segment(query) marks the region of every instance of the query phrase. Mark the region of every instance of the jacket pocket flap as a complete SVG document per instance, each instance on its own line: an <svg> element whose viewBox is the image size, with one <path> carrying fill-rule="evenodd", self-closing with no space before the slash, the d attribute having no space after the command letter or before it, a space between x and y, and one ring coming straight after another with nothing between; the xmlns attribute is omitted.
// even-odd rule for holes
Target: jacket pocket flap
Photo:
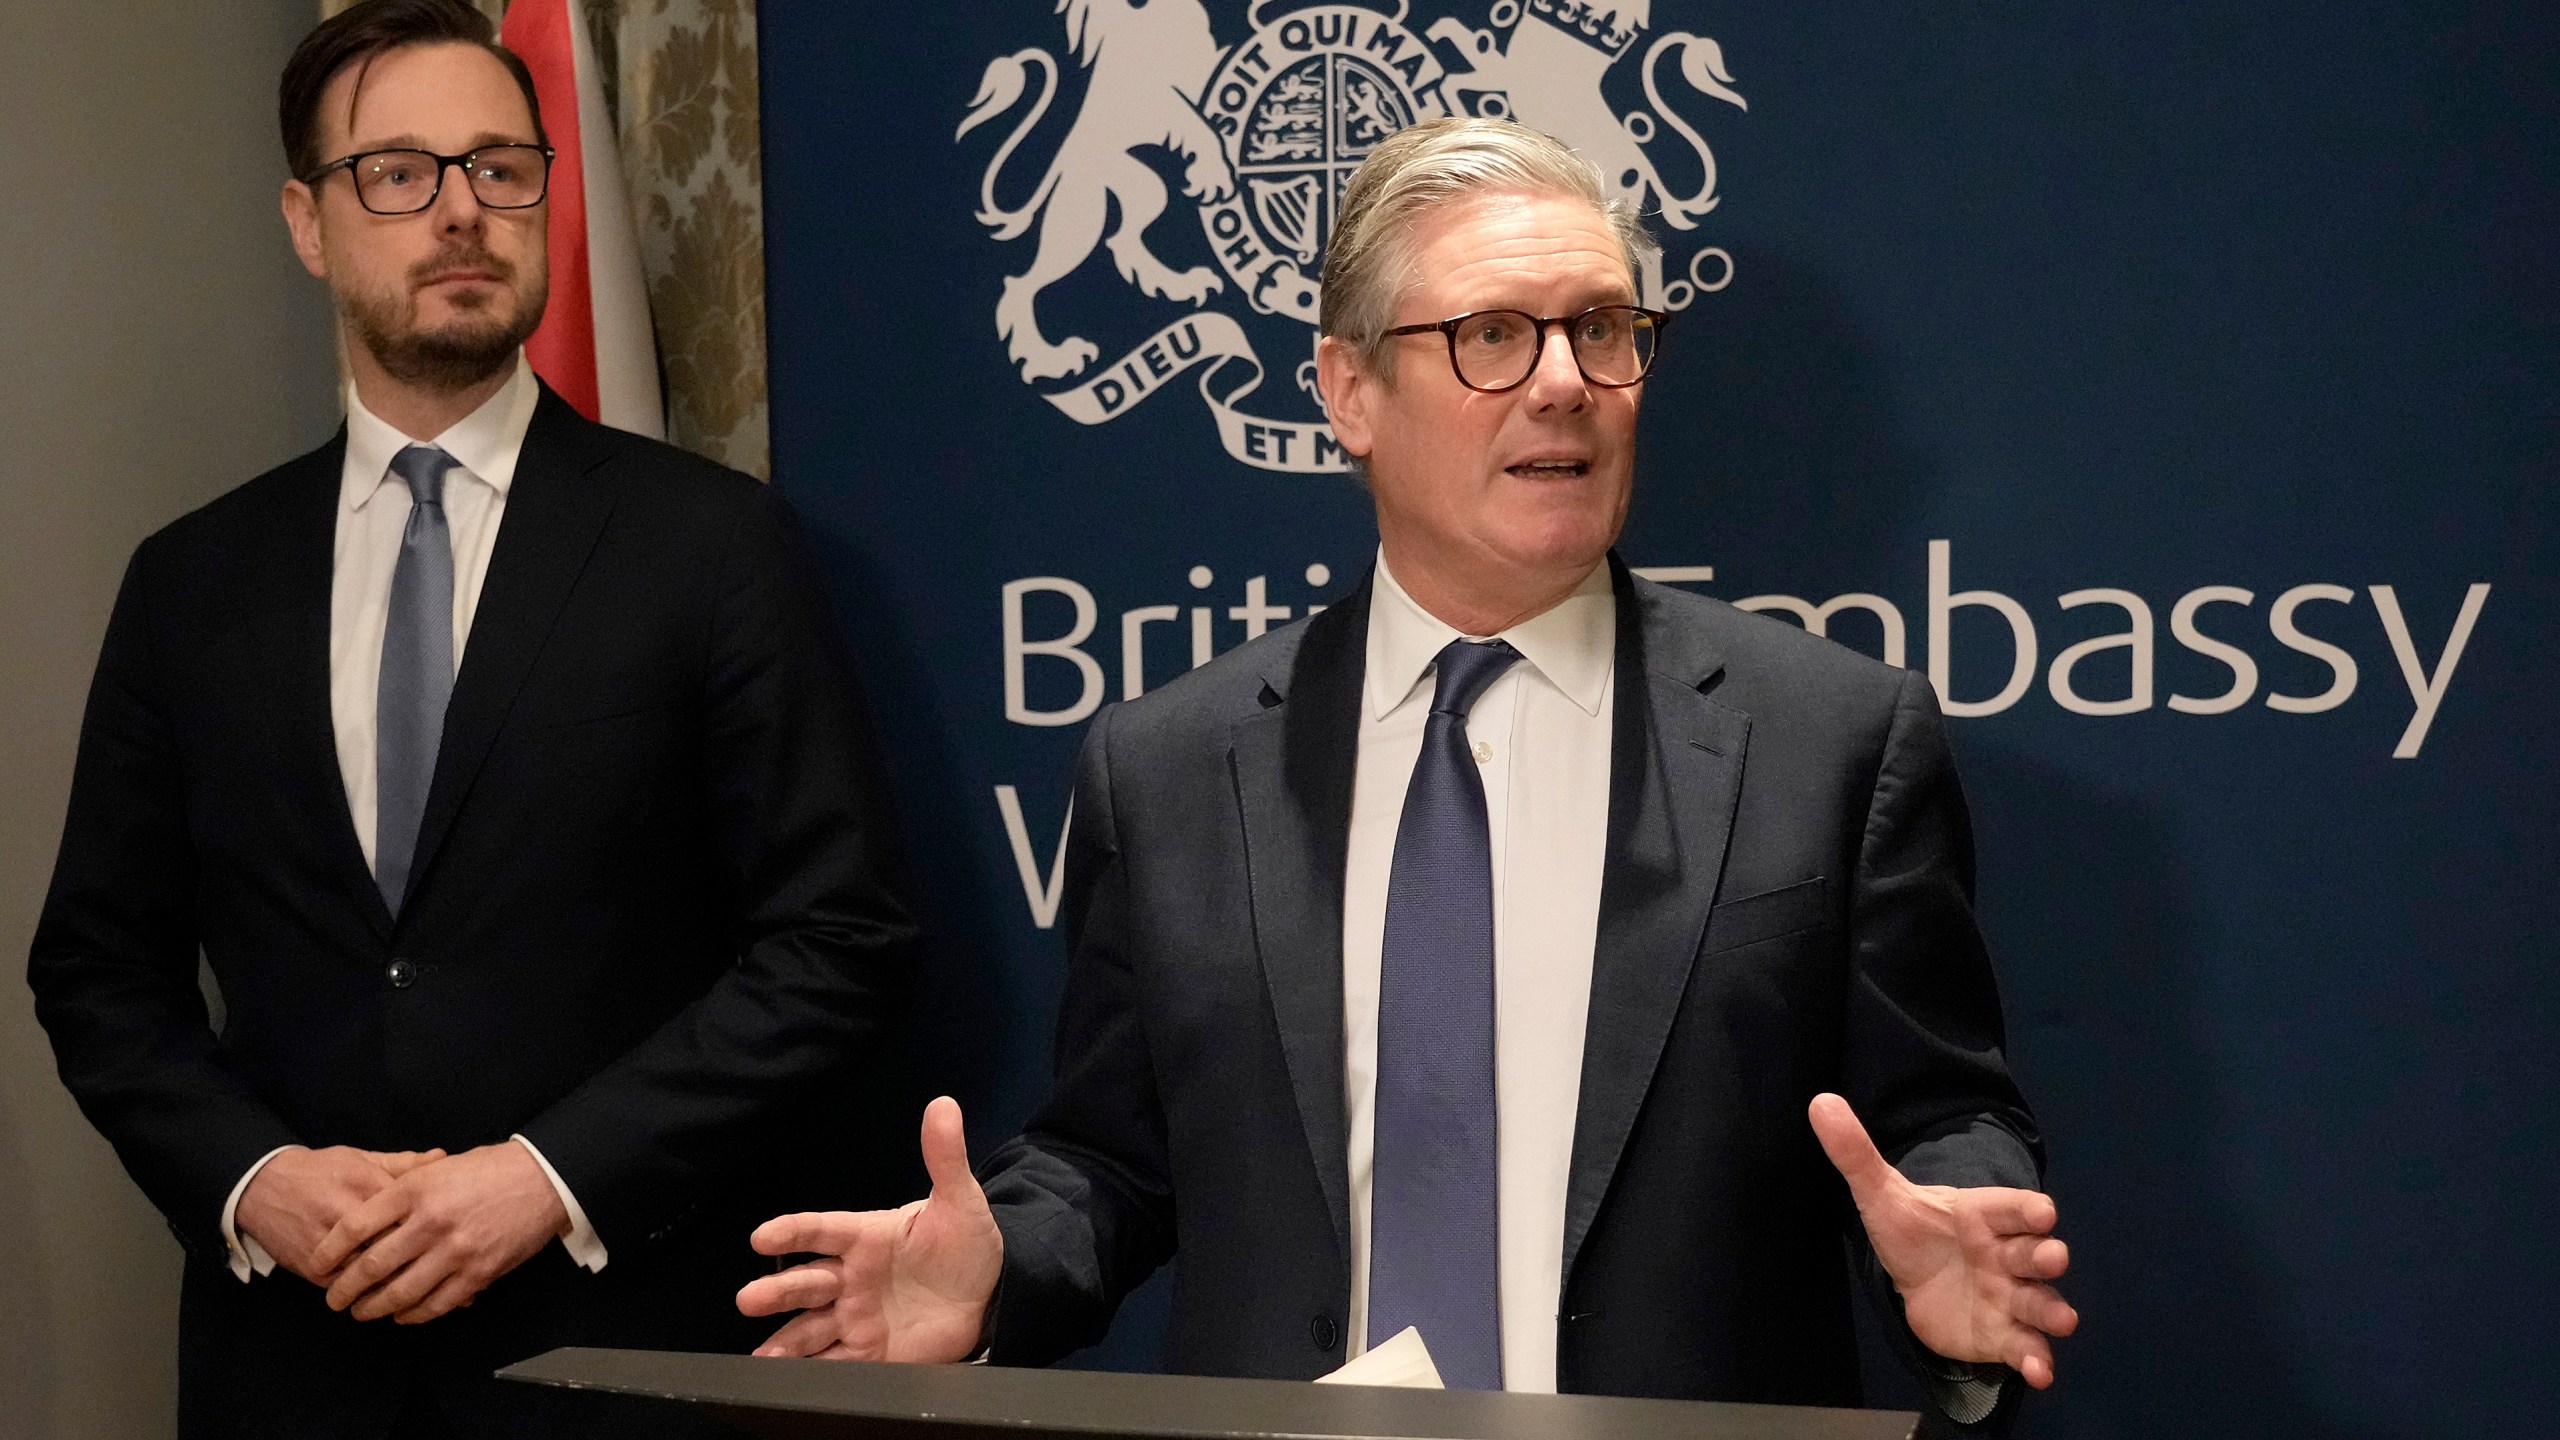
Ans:
<svg viewBox="0 0 2560 1440"><path fill-rule="evenodd" d="M1784 936L1821 925L1829 918L1827 877L1817 877L1720 903L1711 910L1702 953L1713 953Z"/></svg>

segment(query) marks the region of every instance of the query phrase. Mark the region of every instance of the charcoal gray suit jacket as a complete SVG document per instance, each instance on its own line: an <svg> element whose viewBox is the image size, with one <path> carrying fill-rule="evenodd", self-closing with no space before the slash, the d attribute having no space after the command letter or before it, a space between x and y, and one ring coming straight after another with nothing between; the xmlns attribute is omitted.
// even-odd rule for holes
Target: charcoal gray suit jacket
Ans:
<svg viewBox="0 0 2560 1440"><path fill-rule="evenodd" d="M1923 680L1777 622L1635 578L1612 556L1618 623L1608 843L1568 1196L1558 1347L1560 1387L1568 1392L1849 1405L1861 1399L1851 1305L1861 1287L1877 1297L1909 1359L1925 1367L1805 1115L1815 1093L1844 1093L1887 1155L1924 1183L2038 1185L2041 1142L2004 1059L2001 1002L1974 915L1970 825L1932 692ZM993 1359L1041 1364L1098 1339L1122 1297L1167 1260L1176 1260L1170 1364L1189 1373L1310 1378L1342 1363L1349 1296L1341 910L1370 602L1366 585L1354 597L1097 718L1080 758L1066 884L1071 946L1052 1092L1024 1130L982 1168L1007 1244Z"/></svg>

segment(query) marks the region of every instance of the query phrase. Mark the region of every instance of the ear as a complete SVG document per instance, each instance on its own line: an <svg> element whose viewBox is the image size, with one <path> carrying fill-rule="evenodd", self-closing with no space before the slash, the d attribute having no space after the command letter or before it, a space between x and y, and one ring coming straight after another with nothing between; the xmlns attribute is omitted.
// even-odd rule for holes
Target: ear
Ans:
<svg viewBox="0 0 2560 1440"><path fill-rule="evenodd" d="M317 278L326 279L329 271L322 241L318 198L309 185L297 178L285 182L280 199L282 213L289 230L294 251L308 273Z"/></svg>
<svg viewBox="0 0 2560 1440"><path fill-rule="evenodd" d="M1373 408L1381 381L1368 371L1352 347L1337 336L1321 337L1317 349L1317 380L1325 408L1338 442L1347 453L1364 458L1371 452L1374 438Z"/></svg>

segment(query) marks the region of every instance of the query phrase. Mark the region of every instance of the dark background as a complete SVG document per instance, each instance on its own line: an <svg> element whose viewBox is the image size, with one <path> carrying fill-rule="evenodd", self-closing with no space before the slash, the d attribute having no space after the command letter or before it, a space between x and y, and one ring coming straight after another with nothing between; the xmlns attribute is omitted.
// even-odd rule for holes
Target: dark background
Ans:
<svg viewBox="0 0 2560 1440"><path fill-rule="evenodd" d="M1748 114L1663 86L1713 143L1725 198L1696 234L1735 256L1735 282L1681 312L1647 401L1631 563L1715 565L1715 595L1881 593L1905 615L1913 667L1925 664L1927 544L1952 542L1954 589L1996 589L2026 605L2041 644L2037 684L2012 709L1953 725L1979 827L1984 921L2004 970L2016 1064L2048 1130L2084 1334L2060 1347L2061 1385L2026 1411L2030 1435L2462 1436L2521 1432L2560 1409L2560 1357L2545 1310L2560 1270L2543 1203L2560 1185L2554 773L2555 397L2560 397L2560 22L2548 5L1658 3L1649 27L1719 39ZM1040 1090L1062 957L1056 931L1035 928L993 787L1017 786L1038 870L1051 863L1080 730L1005 721L1000 587L1024 576L1070 577L1099 601L1091 651L1119 697L1119 613L1140 604L1216 604L1218 648L1240 644L1244 579L1293 608L1346 590L1375 546L1362 495L1344 477L1269 474L1227 459L1188 375L1107 426L1078 427L1017 380L991 322L997 290L1037 241L998 242L973 219L980 175L1013 116L952 139L990 58L1037 45L1066 62L1059 102L1005 171L1007 204L1028 194L1083 94L1058 16L1040 0L897 8L772 0L762 6L775 477L811 520L888 729L938 942L914 1038L844 1142L876 1160L874 1203L914 1193L913 1122L923 1097L957 1093L981 1150L1018 1123ZM2061 594L2102 585L2140 594L2158 628L2153 708L2104 718L2063 710L2042 673L2063 646L2124 627L2117 607L2059 608ZM2392 585L2433 668L2468 585L2493 586L2419 756L2391 758L2413 705L2368 586ZM1041 300L1047 332L1090 335L1108 361L1185 310L1126 287L1100 252ZM2257 660L2260 691L2232 714L2177 714L2168 696L2220 694L2231 672L2171 638L2171 604L2205 584L2250 589L2254 604L2208 608L2204 628ZM2274 597L2311 582L2348 586L2353 602L2303 606L2301 628L2351 654L2360 680L2339 709L2287 715L2262 697L2324 690L2329 668L2269 635ZM1954 617L1952 691L1980 701L2008 675L2007 628L1975 608ZM1148 242L1176 267L1211 260L1179 190ZM1149 1364L1162 1312L1138 1302L1095 1364ZM1279 411L1306 331L1254 318ZM1053 709L1077 694L1067 662L1030 660L1030 702ZM2129 694L2125 649L2079 666L2083 694ZM1187 623L1148 627L1157 681L1187 656ZM1484 5L1424 1L1405 22L1488 24ZM1025 617L1034 638L1063 632L1069 603L1041 594ZM1208 0L1221 43L1247 38L1242 0ZM1874 622L1851 614L1834 636L1874 652Z"/></svg>

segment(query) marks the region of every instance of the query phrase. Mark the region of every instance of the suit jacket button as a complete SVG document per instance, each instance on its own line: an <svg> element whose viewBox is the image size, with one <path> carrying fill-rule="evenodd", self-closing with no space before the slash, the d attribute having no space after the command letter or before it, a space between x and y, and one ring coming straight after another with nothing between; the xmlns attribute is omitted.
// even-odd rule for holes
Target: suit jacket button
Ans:
<svg viewBox="0 0 2560 1440"><path fill-rule="evenodd" d="M1335 1349L1340 1338L1336 1322L1329 1316L1320 1314L1313 1318L1310 1329L1311 1339L1318 1350L1329 1352Z"/></svg>
<svg viewBox="0 0 2560 1440"><path fill-rule="evenodd" d="M386 976L391 986L396 989L409 988L417 979L417 967L409 958L395 958L387 967Z"/></svg>

